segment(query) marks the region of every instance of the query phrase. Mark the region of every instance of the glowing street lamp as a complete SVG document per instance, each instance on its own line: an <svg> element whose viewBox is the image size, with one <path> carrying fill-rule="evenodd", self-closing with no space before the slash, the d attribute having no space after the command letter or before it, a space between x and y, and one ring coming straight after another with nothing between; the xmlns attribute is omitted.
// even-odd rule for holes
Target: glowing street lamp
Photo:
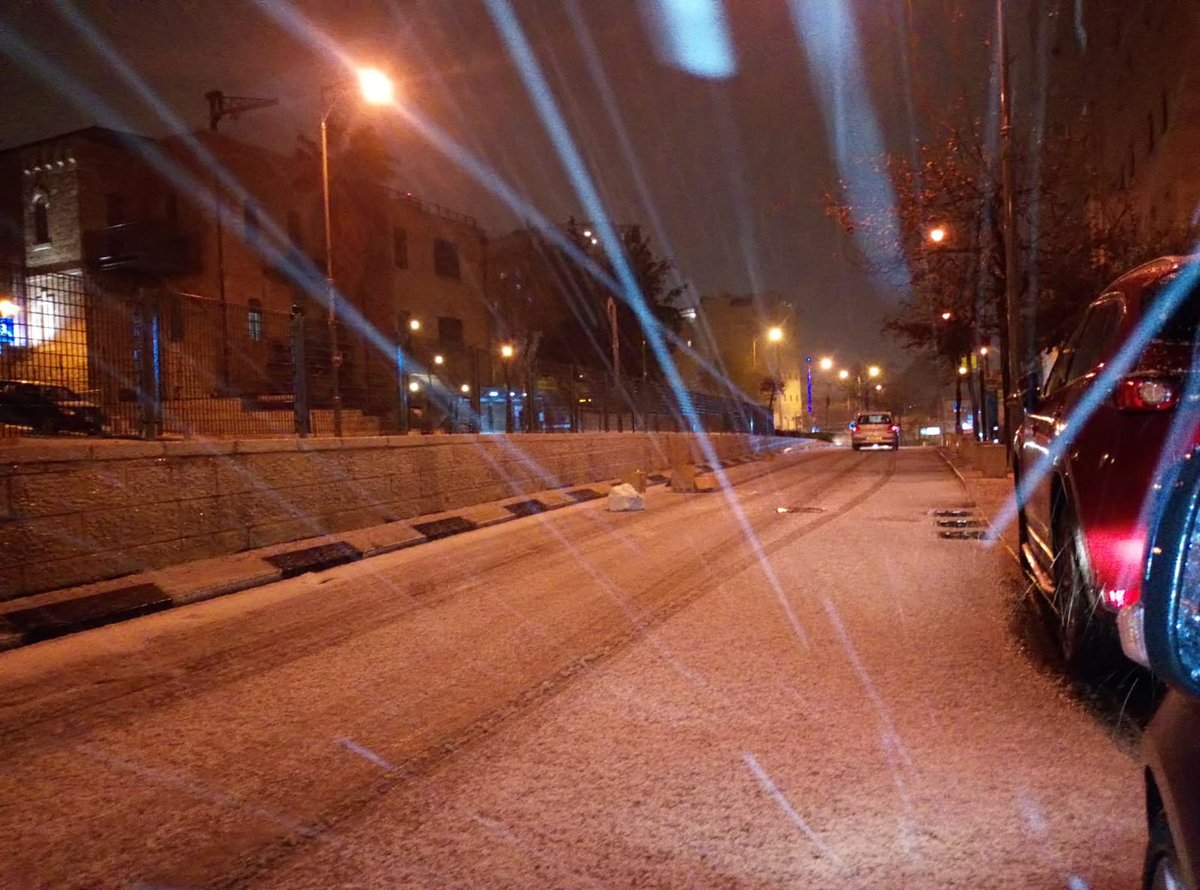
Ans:
<svg viewBox="0 0 1200 890"><path fill-rule="evenodd" d="M834 364L832 359L828 357L823 357L825 358L820 359L819 365L822 370L827 371L831 370Z"/></svg>
<svg viewBox="0 0 1200 890"><path fill-rule="evenodd" d="M936 244L942 243L945 239L947 235L947 231L944 227L939 225L931 229L928 233L928 240Z"/></svg>
<svg viewBox="0 0 1200 890"><path fill-rule="evenodd" d="M882 372L879 366L875 365L870 365L867 370L869 378L875 378L879 376Z"/></svg>
<svg viewBox="0 0 1200 890"><path fill-rule="evenodd" d="M334 436L342 436L342 404L340 382L340 367L342 359L338 344L336 298L333 268L327 124L329 117L340 98L348 92L345 83L322 89L322 100L323 108L320 121L323 207L324 211L326 284L328 305L327 319L330 339L331 378ZM376 69L362 69L357 72L360 97L369 104L378 105L390 103L394 99L392 81L384 74Z"/></svg>
<svg viewBox="0 0 1200 890"><path fill-rule="evenodd" d="M443 365L445 360L442 354L436 354L433 359L435 364L439 366Z"/></svg>
<svg viewBox="0 0 1200 890"><path fill-rule="evenodd" d="M514 345L505 343L500 348L500 354L503 360L506 401L505 423L506 433L511 434L514 430L514 416L512 399L514 394L511 388L510 373L511 361L515 354Z"/></svg>

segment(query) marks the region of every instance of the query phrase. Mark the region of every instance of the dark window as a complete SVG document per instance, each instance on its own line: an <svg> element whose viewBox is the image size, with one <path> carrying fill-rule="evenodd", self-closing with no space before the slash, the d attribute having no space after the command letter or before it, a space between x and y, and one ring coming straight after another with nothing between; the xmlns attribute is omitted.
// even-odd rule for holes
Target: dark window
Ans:
<svg viewBox="0 0 1200 890"><path fill-rule="evenodd" d="M245 239L248 244L257 244L260 232L260 225L257 211L251 204L247 203L244 207L244 233Z"/></svg>
<svg viewBox="0 0 1200 890"><path fill-rule="evenodd" d="M1099 304L1094 308L1091 319L1084 329L1077 346L1070 373L1073 379L1093 371L1103 361L1109 357L1124 311L1123 303L1118 298Z"/></svg>
<svg viewBox="0 0 1200 890"><path fill-rule="evenodd" d="M445 343L462 343L464 339L463 323L461 319L450 317L438 317L438 337L440 342Z"/></svg>
<svg viewBox="0 0 1200 890"><path fill-rule="evenodd" d="M39 195L33 201L33 217L34 239L35 244L48 244L50 240L48 220L48 199L43 195Z"/></svg>
<svg viewBox="0 0 1200 890"><path fill-rule="evenodd" d="M1145 292L1143 313L1152 323L1161 325L1154 339L1160 341L1192 344L1200 319L1200 287L1193 285L1190 293L1183 297L1172 314L1166 318L1157 304L1160 297L1178 277L1178 273L1173 273L1166 276Z"/></svg>
<svg viewBox="0 0 1200 890"><path fill-rule="evenodd" d="M1072 332L1069 338L1059 349L1058 354L1044 385L1043 390L1044 394L1049 395L1064 385L1067 381L1072 357L1084 324L1088 318L1086 314L1084 319Z"/></svg>
<svg viewBox="0 0 1200 890"><path fill-rule="evenodd" d="M260 301L256 299L250 299L247 312L247 333L250 341L256 343L261 342L263 338L263 327L264 323L262 305Z"/></svg>
<svg viewBox="0 0 1200 890"><path fill-rule="evenodd" d="M393 227L393 255L396 268L404 269L408 268L408 252L407 233L405 229L401 227Z"/></svg>
<svg viewBox="0 0 1200 890"><path fill-rule="evenodd" d="M114 193L105 193L105 202L106 225L111 227L123 224L127 221L125 214L125 209L122 195Z"/></svg>
<svg viewBox="0 0 1200 890"><path fill-rule="evenodd" d="M288 237L291 245L298 249L303 247L303 234L299 214L294 211L288 211L287 216L287 225Z"/></svg>
<svg viewBox="0 0 1200 890"><path fill-rule="evenodd" d="M457 279L461 277L460 272L459 257L457 247L454 243L443 239L434 239L434 268L437 276Z"/></svg>
<svg viewBox="0 0 1200 890"><path fill-rule="evenodd" d="M176 343L180 342L184 339L185 331L185 322L183 298L177 295L172 295L167 302L167 332L169 340Z"/></svg>

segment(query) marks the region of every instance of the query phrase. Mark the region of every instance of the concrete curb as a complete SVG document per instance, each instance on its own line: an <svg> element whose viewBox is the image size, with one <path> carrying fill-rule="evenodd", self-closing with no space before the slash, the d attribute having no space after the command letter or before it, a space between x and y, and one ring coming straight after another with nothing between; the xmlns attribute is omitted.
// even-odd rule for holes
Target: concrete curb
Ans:
<svg viewBox="0 0 1200 890"><path fill-rule="evenodd" d="M396 551L446 537L606 497L608 490L618 479L548 490L447 512L421 516L339 534L325 535L135 574L0 603L0 652L141 616L263 586L298 575ZM761 461L775 452L764 452L756 456L720 461L723 469ZM655 473L646 478L649 486L665 486L669 477ZM704 463L697 469L709 473L714 469ZM823 449L800 447L799 452Z"/></svg>

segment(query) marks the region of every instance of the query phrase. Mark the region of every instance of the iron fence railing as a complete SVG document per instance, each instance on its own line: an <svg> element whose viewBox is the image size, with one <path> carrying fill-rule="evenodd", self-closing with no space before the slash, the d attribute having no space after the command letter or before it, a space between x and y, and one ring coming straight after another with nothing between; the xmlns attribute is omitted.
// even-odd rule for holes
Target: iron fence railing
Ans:
<svg viewBox="0 0 1200 890"><path fill-rule="evenodd" d="M0 436L78 433L145 438L328 435L333 433L333 360L327 319L269 310L252 300L239 306L203 296L150 287L123 286L84 275L0 269ZM340 327L338 333L343 435L446 431L517 432L684 430L693 426L680 405L689 401L699 427L712 431L765 431L771 423L767 408L731 398L693 392L684 401L661 382L624 378L618 381L603 371L568 365L500 358L496 350L403 336L385 350L359 332Z"/></svg>

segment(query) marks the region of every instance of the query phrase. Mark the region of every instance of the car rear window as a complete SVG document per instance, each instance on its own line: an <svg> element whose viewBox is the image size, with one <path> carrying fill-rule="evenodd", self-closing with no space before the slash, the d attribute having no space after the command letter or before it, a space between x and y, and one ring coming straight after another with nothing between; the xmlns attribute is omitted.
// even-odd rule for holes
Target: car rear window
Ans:
<svg viewBox="0 0 1200 890"><path fill-rule="evenodd" d="M1193 283L1189 291L1171 314L1165 321L1154 339L1165 342L1188 343L1193 342L1200 319L1200 285ZM1176 272L1165 276L1145 292L1143 314L1148 315L1153 312L1162 295L1167 292L1180 274Z"/></svg>
<svg viewBox="0 0 1200 890"><path fill-rule="evenodd" d="M891 424L891 417L887 414L867 414L859 416L857 421L859 425L870 424Z"/></svg>

